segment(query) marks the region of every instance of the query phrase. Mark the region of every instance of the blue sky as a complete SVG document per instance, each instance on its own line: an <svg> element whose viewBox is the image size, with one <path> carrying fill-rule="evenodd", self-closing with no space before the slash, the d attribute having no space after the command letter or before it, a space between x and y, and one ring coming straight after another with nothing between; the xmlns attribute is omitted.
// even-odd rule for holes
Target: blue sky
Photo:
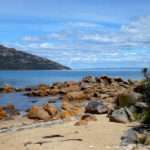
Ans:
<svg viewBox="0 0 150 150"><path fill-rule="evenodd" d="M0 0L0 43L7 46L11 47L51 59L73 68L86 68L109 67L148 67L150 64L150 0L12 0L14 1L6 0Z"/></svg>

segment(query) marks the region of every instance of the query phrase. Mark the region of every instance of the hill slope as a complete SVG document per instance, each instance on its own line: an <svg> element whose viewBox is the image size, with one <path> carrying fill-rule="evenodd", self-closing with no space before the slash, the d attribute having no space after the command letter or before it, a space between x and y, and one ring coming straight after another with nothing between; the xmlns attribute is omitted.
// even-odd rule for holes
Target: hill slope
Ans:
<svg viewBox="0 0 150 150"><path fill-rule="evenodd" d="M20 51L15 50L17 49L12 48L8 48L1 45L0 46L0 70L25 70L25 69L29 70L33 69L38 70L50 69L50 70L54 69L58 70L67 69L71 69L67 67L53 61L30 54Z"/></svg>

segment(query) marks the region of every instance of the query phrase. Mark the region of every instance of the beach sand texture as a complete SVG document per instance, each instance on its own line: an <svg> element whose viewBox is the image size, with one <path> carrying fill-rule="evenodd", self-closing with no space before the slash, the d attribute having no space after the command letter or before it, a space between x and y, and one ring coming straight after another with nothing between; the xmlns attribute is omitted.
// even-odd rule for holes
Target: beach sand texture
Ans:
<svg viewBox="0 0 150 150"><path fill-rule="evenodd" d="M1 133L0 136L0 150L117 150L120 143L120 139L123 134L123 132L127 130L130 126L129 124L121 124L117 123L109 122L108 118L104 115L100 115L98 116L97 117L98 121L94 122L88 122L90 123L86 126L74 126L75 121L66 122L63 124L59 124L44 128L43 127L32 129L26 129L26 130L7 133Z"/></svg>

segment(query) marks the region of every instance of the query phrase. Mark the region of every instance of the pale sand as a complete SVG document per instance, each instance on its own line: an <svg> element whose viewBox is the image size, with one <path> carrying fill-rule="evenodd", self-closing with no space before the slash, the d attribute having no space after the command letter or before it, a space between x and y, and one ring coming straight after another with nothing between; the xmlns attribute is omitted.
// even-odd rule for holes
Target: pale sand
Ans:
<svg viewBox="0 0 150 150"><path fill-rule="evenodd" d="M85 126L74 126L74 121L63 123L65 124L54 125L50 127L45 128L27 129L28 130L6 133L1 133L0 136L0 150L116 150L119 148L115 146L118 146L120 143L120 139L123 134L123 132L127 130L130 126L129 124L122 124L109 122L108 118L104 115L100 115L102 116L97 116L98 120L97 122L90 122L89 125ZM41 138L44 136L49 136L55 134L59 134L65 137L61 137L45 139ZM63 140L68 140L66 139L81 139L84 141L65 141ZM41 145L35 143L40 141L48 141L48 143L45 143ZM26 146L23 145L25 144Z"/></svg>

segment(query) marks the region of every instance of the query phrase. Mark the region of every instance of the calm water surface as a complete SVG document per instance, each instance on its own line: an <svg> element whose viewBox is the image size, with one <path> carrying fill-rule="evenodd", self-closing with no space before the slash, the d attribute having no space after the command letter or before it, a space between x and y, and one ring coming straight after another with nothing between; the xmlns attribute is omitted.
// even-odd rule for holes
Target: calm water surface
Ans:
<svg viewBox="0 0 150 150"><path fill-rule="evenodd" d="M121 77L125 79L131 79L135 80L142 79L141 69L100 69L98 70L79 70L59 71L52 71L48 70L40 71L42 70L36 71L0 71L0 86L2 86L6 84L10 84L14 87L21 87L34 86L42 83L46 84L50 84L54 82L72 80L78 81L79 80L86 76L92 75L93 76L101 76L105 75L113 77ZM36 105L40 105L46 102L50 99L50 97L40 98L33 97L33 98L22 95L24 94L18 93L13 93L9 94L0 94L0 105L4 105L10 102L14 104L18 110L23 111L27 109L32 106L34 101L35 106ZM59 106L59 102L55 104Z"/></svg>
<svg viewBox="0 0 150 150"><path fill-rule="evenodd" d="M86 76L92 75L93 76L98 76L107 75L113 77L121 77L125 79L131 79L135 80L143 78L142 77L141 70L139 69L101 69L99 70L89 70L91 71L86 70L82 71L81 70L77 70L71 71L73 70L67 71L53 71L47 70L41 71L0 71L0 86L7 84L9 84L15 87L23 87L28 86L37 85L41 83L49 84L54 82L61 81L73 80L77 81Z"/></svg>

